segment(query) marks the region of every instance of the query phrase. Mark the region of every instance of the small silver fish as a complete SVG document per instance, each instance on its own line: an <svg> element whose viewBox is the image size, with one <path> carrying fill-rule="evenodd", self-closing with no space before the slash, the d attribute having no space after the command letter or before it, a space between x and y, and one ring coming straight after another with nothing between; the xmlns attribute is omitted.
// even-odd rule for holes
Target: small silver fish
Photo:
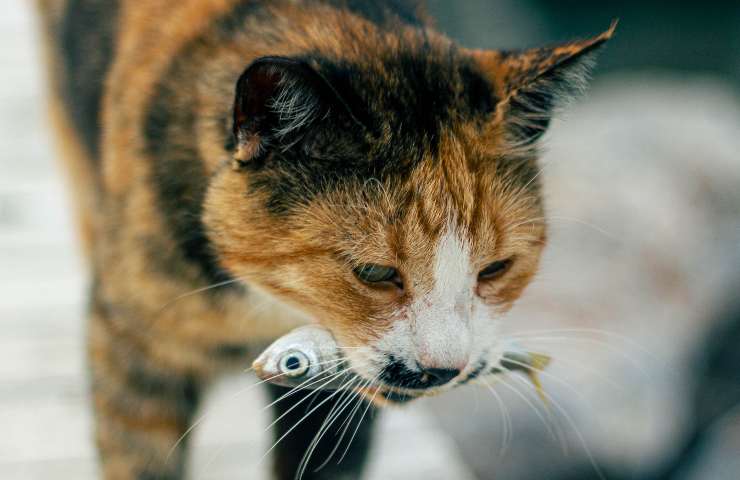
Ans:
<svg viewBox="0 0 740 480"><path fill-rule="evenodd" d="M253 363L253 367L258 377L270 383L286 387L299 387L309 389L334 390L338 388L354 374L350 370L343 374L339 372L344 370L343 360L335 340L327 328L316 325L309 325L294 329L274 342L258 356Z"/></svg>
<svg viewBox="0 0 740 480"><path fill-rule="evenodd" d="M253 368L259 378L270 383L287 387L298 387L308 389L335 390L357 375L347 369L339 348L334 338L326 328L316 325L310 325L298 328L281 337L268 347L253 363ZM498 365L488 370L488 374L497 374L512 371L520 371L525 373L533 384L539 396L545 401L545 397L538 374L552 361L548 355L525 351L515 344L511 344Z"/></svg>

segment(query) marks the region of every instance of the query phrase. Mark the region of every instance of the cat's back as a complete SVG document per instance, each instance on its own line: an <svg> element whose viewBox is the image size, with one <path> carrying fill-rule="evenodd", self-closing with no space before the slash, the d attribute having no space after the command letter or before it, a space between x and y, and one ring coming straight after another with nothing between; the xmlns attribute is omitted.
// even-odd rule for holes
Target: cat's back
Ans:
<svg viewBox="0 0 740 480"><path fill-rule="evenodd" d="M417 1L394 0L37 0L44 26L52 85L52 118L62 148L61 155L72 184L83 243L90 252L102 216L124 218L124 212L101 212L105 197L126 198L133 224L166 226L168 219L196 217L207 178L222 162L231 141L230 124L235 82L252 60L264 55L299 55L306 52L363 63L372 61L373 53L381 50L384 34L368 35L368 30L388 32L388 39L397 34L399 24L416 27L428 24L428 18Z"/></svg>
<svg viewBox="0 0 740 480"><path fill-rule="evenodd" d="M43 19L54 94L64 107L86 152L95 163L100 159L105 124L104 111L110 93L124 82L130 82L125 98L114 98L115 114L130 115L126 110L133 110L139 102L132 102L134 94L143 99L152 89L146 87L154 82L160 68L166 65L180 46L196 35L203 27L241 2L234 0L148 0L144 2L133 0L38 0Z"/></svg>
<svg viewBox="0 0 740 480"><path fill-rule="evenodd" d="M277 55L315 49L349 49L345 39L354 26L342 24L347 13L375 24L382 24L390 18L414 25L427 24L427 17L417 2L401 0L146 0L37 0L44 19L55 97L61 107L61 123L69 123L74 127L65 141L76 144L86 157L84 164L71 165L70 171L77 172L82 169L105 170L103 178L114 189L124 188L132 179L131 161L127 158L122 169L106 157L119 157L123 151L147 151L146 125L152 108L158 107L156 99L164 89L175 90L181 101L172 105L169 110L182 109L188 95L194 95L192 82L171 77L179 65L190 64L185 70L200 77L211 76L214 89L212 103L230 103L231 99L218 97L232 94L235 78L252 59L264 54ZM320 17L325 23L321 31L314 35L305 33L315 28L307 26L302 32L300 25L314 24ZM218 91L218 81L228 86L228 90ZM354 38L361 38L363 33L358 31Z"/></svg>

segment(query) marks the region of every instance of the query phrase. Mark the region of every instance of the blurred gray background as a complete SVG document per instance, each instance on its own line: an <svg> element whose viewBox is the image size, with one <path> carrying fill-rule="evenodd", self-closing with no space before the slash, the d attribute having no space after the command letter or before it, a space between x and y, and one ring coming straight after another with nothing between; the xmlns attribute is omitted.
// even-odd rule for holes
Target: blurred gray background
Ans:
<svg viewBox="0 0 740 480"><path fill-rule="evenodd" d="M609 479L736 479L740 466L740 361L734 347L740 343L740 272L740 2L535 1L435 0L428 3L439 28L468 47L523 48L595 34L620 17L618 33L601 55L591 91L566 111L547 134L543 173L552 236L540 274L508 319L507 331L529 347L553 355L554 363L543 377L549 408L540 401L523 378L513 376L491 387L471 387L384 413L368 479L592 479L602 474ZM64 188L64 176L55 163L44 111L44 80L33 10L23 0L6 1L0 23L0 150L0 426L0 479L96 478L84 374L84 273L78 256ZM254 418L264 400L251 377L244 375L225 381L205 406L203 427L195 435L192 478L265 478L266 467L258 462L266 448L265 418Z"/></svg>

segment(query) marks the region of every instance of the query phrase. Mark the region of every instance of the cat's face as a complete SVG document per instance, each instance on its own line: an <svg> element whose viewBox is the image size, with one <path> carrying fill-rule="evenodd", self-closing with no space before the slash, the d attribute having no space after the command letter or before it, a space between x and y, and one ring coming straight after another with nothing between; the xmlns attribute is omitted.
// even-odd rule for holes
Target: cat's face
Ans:
<svg viewBox="0 0 740 480"><path fill-rule="evenodd" d="M277 58L257 60L243 75L237 90L235 133L238 145L233 166L223 168L214 178L207 197L205 220L222 265L233 275L302 310L332 331L350 364L363 378L404 393L437 392L465 382L497 364L505 346L496 328L535 273L546 238L534 145L547 124L557 88L567 88L546 66L558 54L510 57L497 53L452 54L447 45L436 46L441 52L425 51L423 57L387 61L379 70L374 66L357 67L349 74L334 63Z"/></svg>
<svg viewBox="0 0 740 480"><path fill-rule="evenodd" d="M218 197L226 202L234 223L223 225L221 256L226 269L303 310L331 329L353 367L367 378L406 388L432 388L455 376L453 383L464 381L474 371L495 364L501 352L496 326L535 272L546 235L536 180L527 185L537 170L526 169L526 175L466 145L475 139L449 136L449 148L415 167L404 180L350 181L322 194L284 215L265 212L266 193L246 195L243 177L226 171L212 190L236 193L237 198ZM427 379L430 369L441 377Z"/></svg>
<svg viewBox="0 0 740 480"><path fill-rule="evenodd" d="M437 159L418 166L401 185L374 183L362 188L373 193L339 192L313 204L308 214L322 224L322 231L315 239L328 250L320 280L304 276L302 283L314 286L313 300L318 312L333 312L322 321L331 328L354 369L365 378L403 389L435 391L460 383L496 364L504 349L496 327L535 273L546 237L538 188L526 184L528 178L495 166L496 159L476 157L481 153L466 149L464 139L449 138L450 148L441 150Z"/></svg>

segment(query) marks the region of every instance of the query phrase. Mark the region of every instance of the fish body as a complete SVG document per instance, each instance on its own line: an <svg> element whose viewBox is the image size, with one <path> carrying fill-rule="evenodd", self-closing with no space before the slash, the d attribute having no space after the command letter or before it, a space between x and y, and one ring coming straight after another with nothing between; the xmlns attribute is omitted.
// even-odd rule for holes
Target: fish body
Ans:
<svg viewBox="0 0 740 480"><path fill-rule="evenodd" d="M281 337L268 347L253 363L253 368L260 379L280 386L307 389L335 390L346 384L353 384L350 380L358 376L350 370L336 341L327 328L316 325L310 325L298 328ZM488 369L487 374L499 374L514 371L520 371L526 374L534 386L538 394L544 401L545 397L538 374L547 367L551 360L549 356L524 350L515 344L509 344L498 365Z"/></svg>

